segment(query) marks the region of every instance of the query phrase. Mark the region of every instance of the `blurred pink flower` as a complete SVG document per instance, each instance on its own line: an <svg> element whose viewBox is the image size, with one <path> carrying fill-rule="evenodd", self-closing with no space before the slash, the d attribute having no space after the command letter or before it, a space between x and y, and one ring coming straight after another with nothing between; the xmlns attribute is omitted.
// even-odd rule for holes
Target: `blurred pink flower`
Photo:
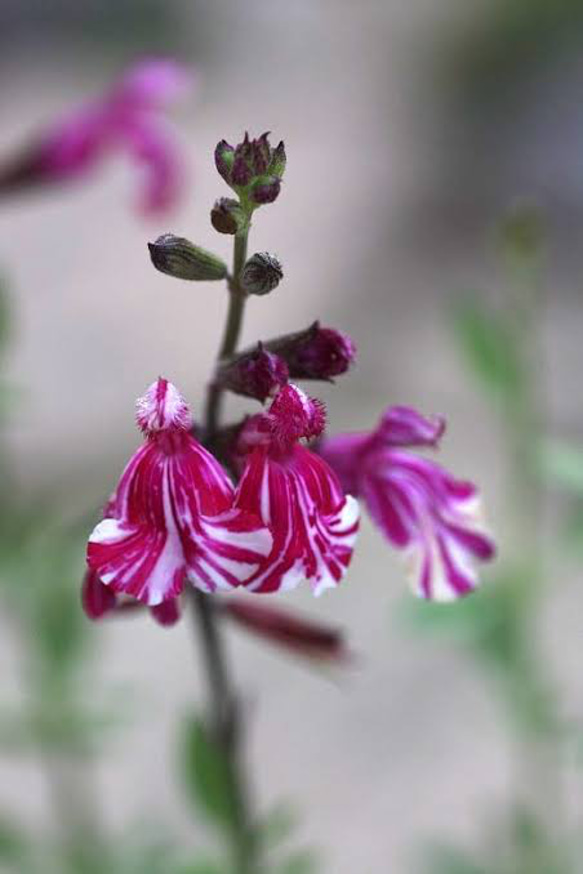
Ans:
<svg viewBox="0 0 583 874"><path fill-rule="evenodd" d="M344 489L363 499L373 520L394 546L405 551L410 558L413 590L419 597L439 601L453 600L473 590L479 584L474 562L494 558L495 545L480 523L478 491L472 483L455 479L445 469L434 462L408 451L405 447L436 447L446 425L441 418L427 418L409 407L391 407L384 414L376 430L369 433L344 434L326 439L319 445L319 452L336 472Z"/></svg>
<svg viewBox="0 0 583 874"><path fill-rule="evenodd" d="M189 409L176 387L160 377L137 403L137 421L147 439L129 461L101 522L96 526L89 539L87 558L90 569L95 572L103 584L153 607L175 599L181 592L186 578L201 590L230 589L245 582L254 572L271 547L271 536L257 517L233 507L234 488L219 463L190 435L191 421ZM168 616L166 607L161 618Z"/></svg>
<svg viewBox="0 0 583 874"><path fill-rule="evenodd" d="M139 194L139 208L145 213L158 213L171 209L179 198L183 184L183 160L164 117L166 108L189 90L191 75L186 69L171 59L147 59L132 67L103 97L90 101L61 120L57 121L11 161L0 166L0 194L46 184L65 182L81 177L95 168L109 153L126 151L134 162L144 169L144 177Z"/></svg>
<svg viewBox="0 0 583 874"><path fill-rule="evenodd" d="M240 436L238 450L249 455L236 494L235 506L259 517L272 533L273 541L271 552L244 584L252 592L270 592L292 588L305 578L309 581L316 595L340 582L350 562L358 529L359 516L358 505L354 498L344 493L336 476L323 459L298 443L299 439L316 437L323 431L325 416L322 404L310 398L294 385L288 384L277 393L268 411L252 417L245 423Z"/></svg>

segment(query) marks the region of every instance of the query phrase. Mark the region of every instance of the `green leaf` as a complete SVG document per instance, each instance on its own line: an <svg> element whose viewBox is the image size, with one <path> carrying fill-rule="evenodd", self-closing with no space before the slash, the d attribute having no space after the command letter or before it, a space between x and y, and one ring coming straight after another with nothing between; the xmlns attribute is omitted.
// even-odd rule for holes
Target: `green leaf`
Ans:
<svg viewBox="0 0 583 874"><path fill-rule="evenodd" d="M480 589L461 601L450 604L439 604L407 600L403 613L406 623L422 632L438 635L452 642L466 646L477 657L494 665L506 668L515 664L522 654L522 613L528 606L533 588L530 584L535 572L525 568L517 568L499 574Z"/></svg>
<svg viewBox="0 0 583 874"><path fill-rule="evenodd" d="M11 307L4 277L0 275L0 352L3 352L7 344L9 337L11 325Z"/></svg>
<svg viewBox="0 0 583 874"><path fill-rule="evenodd" d="M430 874L491 874L488 868L484 866L481 862L475 860L465 852L452 846L441 845L431 846L427 854L427 860L426 871Z"/></svg>
<svg viewBox="0 0 583 874"><path fill-rule="evenodd" d="M184 866L182 866L176 870L175 874L226 874L225 869L211 861L200 861Z"/></svg>
<svg viewBox="0 0 583 874"><path fill-rule="evenodd" d="M188 720L184 734L183 757L184 775L189 796L196 807L203 810L218 826L230 829L235 821L236 813L236 806L232 772L228 761L202 721L195 717Z"/></svg>
<svg viewBox="0 0 583 874"><path fill-rule="evenodd" d="M508 397L517 397L521 393L524 383L523 367L520 357L519 345L507 320L504 316L487 307L476 296L458 303L453 312L453 327L460 347L474 373L490 391Z"/></svg>
<svg viewBox="0 0 583 874"><path fill-rule="evenodd" d="M14 824L3 818L0 818L0 862L15 864L23 860L27 851L27 842L23 834Z"/></svg>
<svg viewBox="0 0 583 874"><path fill-rule="evenodd" d="M556 440L544 440L539 443L535 457L540 476L549 482L565 490L583 496L583 447L577 446Z"/></svg>
<svg viewBox="0 0 583 874"><path fill-rule="evenodd" d="M276 847L280 844L289 839L293 832L297 828L298 818L296 813L287 803L283 802L275 806L261 821L258 826L258 832L259 838L265 848L267 849Z"/></svg>
<svg viewBox="0 0 583 874"><path fill-rule="evenodd" d="M277 874L314 874L317 869L317 861L312 851L302 850L294 853L276 867Z"/></svg>

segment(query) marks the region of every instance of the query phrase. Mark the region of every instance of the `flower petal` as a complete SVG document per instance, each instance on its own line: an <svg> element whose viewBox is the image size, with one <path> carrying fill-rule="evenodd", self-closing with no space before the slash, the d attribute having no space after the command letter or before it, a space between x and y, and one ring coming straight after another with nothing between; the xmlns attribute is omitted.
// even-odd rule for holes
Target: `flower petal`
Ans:
<svg viewBox="0 0 583 874"><path fill-rule="evenodd" d="M453 600L473 590L479 583L474 560L490 560L495 554L494 544L482 528L479 510L479 500L473 484L456 480L439 465L403 451L385 450L371 454L364 472L362 491L372 518L395 546L405 549L410 566L412 588L419 597L439 601Z"/></svg>
<svg viewBox="0 0 583 874"><path fill-rule="evenodd" d="M385 445L406 447L415 446L419 447L424 446L435 447L445 431L445 421L442 416L426 417L413 408L405 406L392 406L385 411L375 435L378 442Z"/></svg>
<svg viewBox="0 0 583 874"><path fill-rule="evenodd" d="M344 496L334 475L325 462L303 447L296 446L291 457L282 462L272 459L264 448L256 449L251 456L237 492L236 505L259 516L273 533L273 548L257 572L245 584L250 591L265 592L293 588L303 579L310 579L315 595L339 583L345 573L351 558L358 527L359 512L357 502L350 496Z"/></svg>
<svg viewBox="0 0 583 874"><path fill-rule="evenodd" d="M98 575L92 570L88 568L84 576L82 588L82 604L84 611L89 618L93 620L98 620L107 613L115 609L117 604L117 598L115 592L111 589L103 584Z"/></svg>

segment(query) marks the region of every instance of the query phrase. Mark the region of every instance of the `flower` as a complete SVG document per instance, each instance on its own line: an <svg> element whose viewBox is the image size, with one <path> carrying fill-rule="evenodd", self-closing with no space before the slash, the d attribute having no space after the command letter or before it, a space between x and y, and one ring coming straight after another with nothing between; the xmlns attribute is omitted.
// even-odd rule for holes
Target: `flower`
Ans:
<svg viewBox="0 0 583 874"><path fill-rule="evenodd" d="M102 97L89 102L50 127L20 155L0 170L0 193L46 184L68 181L86 174L99 164L106 155L115 151L127 151L135 163L145 167L145 177L140 194L140 207L143 212L156 213L170 209L178 200L182 186L182 162L176 146L166 127L162 114L166 107L184 93L191 79L185 68L172 60L159 58L142 61L133 67Z"/></svg>
<svg viewBox="0 0 583 874"><path fill-rule="evenodd" d="M346 334L334 328L322 327L317 320L307 329L270 340L265 343L266 350L277 354L284 359L288 366L291 379L310 379L330 381L335 377L345 373L353 363L356 356L356 348L352 339Z"/></svg>
<svg viewBox="0 0 583 874"><path fill-rule="evenodd" d="M219 463L188 433L192 423L189 408L175 386L160 377L137 403L137 423L146 436L145 442L130 460L106 509L105 517L96 527L89 538L87 561L100 580L115 591L129 595L150 606L156 606L178 597L186 579L200 589L211 592L220 589L229 589L246 582L270 550L272 538L257 516L233 507L233 487Z"/></svg>
<svg viewBox="0 0 583 874"><path fill-rule="evenodd" d="M295 385L289 384L280 389L267 412L251 417L242 428L237 451L248 455L236 495L235 506L259 517L272 533L273 542L271 551L245 583L247 589L257 592L271 592L295 587L302 579L308 579L316 595L340 582L350 562L359 522L358 504L354 498L344 493L336 476L324 460L299 443L299 439L317 437L324 429L325 415L322 403L310 398Z"/></svg>
<svg viewBox="0 0 583 874"><path fill-rule="evenodd" d="M437 463L406 450L410 447L436 447L445 429L444 420L427 418L409 407L391 407L384 414L376 430L369 433L345 434L326 439L319 445L319 452L336 472L344 488L363 499L373 520L393 545L407 553L411 561L413 592L422 598L440 601L451 601L472 591L479 584L474 562L492 559L496 548L480 523L478 491L472 483L456 479Z"/></svg>

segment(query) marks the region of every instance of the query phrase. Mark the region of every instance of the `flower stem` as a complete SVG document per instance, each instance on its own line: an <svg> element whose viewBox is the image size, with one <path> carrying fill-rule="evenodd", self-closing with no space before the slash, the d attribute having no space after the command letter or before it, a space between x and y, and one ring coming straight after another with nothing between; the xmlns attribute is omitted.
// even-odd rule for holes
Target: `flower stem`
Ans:
<svg viewBox="0 0 583 874"><path fill-rule="evenodd" d="M234 874L258 874L255 843L250 813L249 791L240 756L242 733L240 706L232 687L215 605L209 596L194 590L191 599L199 639L202 647L208 686L212 738L222 754L232 795L231 849ZM247 294L240 284L239 277L246 259L249 223L242 234L235 235L232 277L229 281L229 308L218 360L234 353L239 339ZM213 382L208 389L206 420L206 443L212 444L220 423L222 388Z"/></svg>
<svg viewBox="0 0 583 874"><path fill-rule="evenodd" d="M226 784L231 791L230 806L231 811L230 836L233 874L257 874L260 870L257 864L255 838L250 813L250 795L241 760L242 725L239 703L231 685L223 644L219 631L216 609L211 597L192 589L192 599L197 635L201 642L207 678L211 717L209 727L214 744L221 753L226 773Z"/></svg>
<svg viewBox="0 0 583 874"><path fill-rule="evenodd" d="M247 225L243 233L235 235L234 246L233 269L229 284L229 291L230 297L228 315L218 356L218 361L231 355L235 352L241 330L245 305L247 294L240 284L239 278L247 256L248 233L250 225ZM213 382L209 385L206 414L206 444L212 444L218 429L220 416L223 391L222 387Z"/></svg>

